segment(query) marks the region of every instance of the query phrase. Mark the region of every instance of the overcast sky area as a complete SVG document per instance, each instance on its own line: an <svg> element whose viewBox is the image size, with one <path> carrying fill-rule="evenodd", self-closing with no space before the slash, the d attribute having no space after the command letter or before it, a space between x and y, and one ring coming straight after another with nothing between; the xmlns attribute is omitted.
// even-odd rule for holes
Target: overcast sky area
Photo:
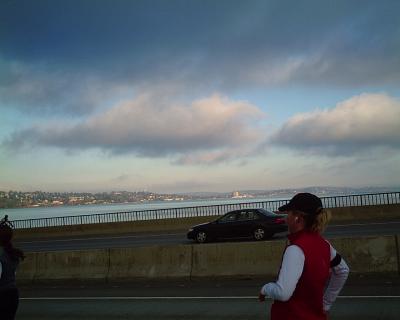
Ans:
<svg viewBox="0 0 400 320"><path fill-rule="evenodd" d="M293 188L313 186L361 187L366 186L400 187L400 0L365 1L199 0L142 0L57 0L2 0L0 4L0 190L85 191L95 192L116 190L164 192L168 193L206 191L230 192L235 190Z"/></svg>

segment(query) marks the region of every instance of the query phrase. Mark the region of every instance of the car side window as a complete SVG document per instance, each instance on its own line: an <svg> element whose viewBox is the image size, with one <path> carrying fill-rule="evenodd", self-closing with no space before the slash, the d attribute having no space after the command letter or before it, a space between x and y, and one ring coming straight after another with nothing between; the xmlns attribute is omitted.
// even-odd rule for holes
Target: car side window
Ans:
<svg viewBox="0 0 400 320"><path fill-rule="evenodd" d="M249 220L248 211L240 211L238 214L238 220L241 221Z"/></svg>
<svg viewBox="0 0 400 320"><path fill-rule="evenodd" d="M248 220L254 220L254 212L253 211L249 211L247 212Z"/></svg>
<svg viewBox="0 0 400 320"><path fill-rule="evenodd" d="M224 223L233 222L237 220L237 213L235 212L236 213L232 213L227 215L223 217L219 220L220 223Z"/></svg>
<svg viewBox="0 0 400 320"><path fill-rule="evenodd" d="M248 220L255 220L259 219L259 214L258 216L257 212L253 211L249 211L247 212Z"/></svg>
<svg viewBox="0 0 400 320"><path fill-rule="evenodd" d="M238 213L238 220L240 221L244 221L255 220L259 218L257 214L257 213L252 210L243 210Z"/></svg>

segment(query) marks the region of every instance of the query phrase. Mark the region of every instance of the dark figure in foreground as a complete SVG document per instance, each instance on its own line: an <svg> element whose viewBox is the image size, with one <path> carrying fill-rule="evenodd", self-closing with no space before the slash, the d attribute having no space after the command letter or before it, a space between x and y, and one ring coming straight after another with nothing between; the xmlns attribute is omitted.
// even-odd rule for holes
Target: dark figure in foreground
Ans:
<svg viewBox="0 0 400 320"><path fill-rule="evenodd" d="M11 320L15 319L15 315L18 307L19 299L19 293L16 284L15 275L19 262L24 259L24 255L22 251L13 247L12 241L13 231L12 225L7 216L5 216L0 223L0 320Z"/></svg>
<svg viewBox="0 0 400 320"><path fill-rule="evenodd" d="M274 301L271 308L271 320L325 320L332 305L347 279L349 271L347 264L330 244L320 234L324 229L329 219L328 213L323 209L321 200L315 195L308 193L299 193L292 198L289 203L279 208L279 211L287 212L287 221L289 233L288 237L289 241L284 253L277 281L268 283L262 287L259 296L259 301L264 301L266 296L271 297Z"/></svg>

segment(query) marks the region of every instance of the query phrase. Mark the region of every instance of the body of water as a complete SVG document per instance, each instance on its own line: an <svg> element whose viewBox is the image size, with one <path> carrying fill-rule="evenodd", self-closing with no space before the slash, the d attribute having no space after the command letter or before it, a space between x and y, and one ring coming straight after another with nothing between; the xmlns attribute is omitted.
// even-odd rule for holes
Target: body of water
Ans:
<svg viewBox="0 0 400 320"><path fill-rule="evenodd" d="M234 198L230 199L201 200L193 201L169 201L159 202L137 203L90 205L68 206L46 207L21 208L7 209L0 209L0 216L2 217L7 214L9 216L9 220L20 220L42 218L73 216L97 214L132 211L152 210L172 208L192 207L216 205L240 203L245 203L266 201L288 199L286 198L277 198L273 199L259 198L241 198L237 199Z"/></svg>
<svg viewBox="0 0 400 320"><path fill-rule="evenodd" d="M136 203L86 205L74 206L40 207L28 208L0 209L0 218L7 214L10 220L21 220L47 218L58 218L70 216L80 216L121 212L137 212L149 210L210 206L258 202L264 202L264 205L259 206L271 210L276 210L278 203L265 206L265 202L291 199L290 194L287 197L239 198L202 200L192 201L168 201L158 202ZM324 194L322 197L323 203L326 208L336 207L385 204L395 204L400 203L400 192L393 192L391 193L363 194L353 195L332 195ZM160 214L150 212L138 214L122 214L117 216L130 216L130 221L135 220L141 220L176 217L176 212L169 210ZM95 217L81 217L78 219L70 219L74 224L79 223L93 223ZM179 210L181 217L192 216L193 212L197 216L197 210ZM232 209L225 208L221 209L229 211L240 208L232 205ZM215 214L223 214L218 210L210 210ZM203 214L214 207L208 209L200 210ZM95 218L96 222L100 222L103 218L99 219ZM113 221L113 217L109 217L109 221ZM109 222L105 218L103 222ZM119 219L127 219L123 217Z"/></svg>

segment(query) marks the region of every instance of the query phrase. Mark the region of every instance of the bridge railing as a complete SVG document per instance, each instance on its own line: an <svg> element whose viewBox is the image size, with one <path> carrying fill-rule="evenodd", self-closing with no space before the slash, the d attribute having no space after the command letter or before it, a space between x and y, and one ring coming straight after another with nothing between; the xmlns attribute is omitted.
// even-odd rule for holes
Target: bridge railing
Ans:
<svg viewBox="0 0 400 320"><path fill-rule="evenodd" d="M226 204L202 206L160 209L128 211L108 213L44 218L17 220L11 221L16 229L74 225L121 222L181 218L208 216L219 216L229 211L248 208L263 208L271 211L275 211L281 206L287 203L289 199L285 200L275 200ZM321 197L324 207L329 208L375 205L400 204L400 192L391 192L389 193L380 193Z"/></svg>

